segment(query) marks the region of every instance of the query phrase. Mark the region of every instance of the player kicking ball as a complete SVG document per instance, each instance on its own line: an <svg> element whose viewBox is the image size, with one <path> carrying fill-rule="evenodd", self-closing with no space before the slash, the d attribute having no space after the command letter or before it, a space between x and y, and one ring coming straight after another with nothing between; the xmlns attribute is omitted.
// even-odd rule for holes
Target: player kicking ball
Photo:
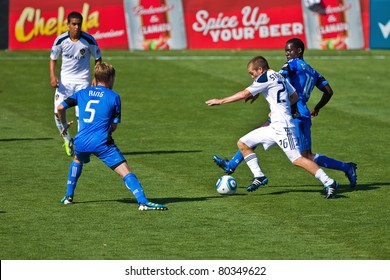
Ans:
<svg viewBox="0 0 390 280"><path fill-rule="evenodd" d="M270 69L267 61L263 56L258 56L250 60L247 66L249 73L254 81L249 87L230 96L220 99L213 99L206 101L207 105L212 106L244 100L249 100L254 98L261 93L269 104L271 121L270 125L255 129L239 139L237 145L254 177L251 185L247 187L247 191L255 191L261 186L268 183L268 179L261 170L257 156L253 150L259 145L263 145L265 151L276 144L282 149L293 165L300 167L306 170L316 178L321 181L326 191L326 199L333 198L338 187L338 183L327 175L316 163L302 156L298 144L295 132L295 127L291 113L291 105L298 101L298 96L291 84L280 74Z"/></svg>
<svg viewBox="0 0 390 280"><path fill-rule="evenodd" d="M356 175L357 164L353 162L344 162L320 153L314 153L312 150L312 136L311 138L312 117L318 116L320 111L331 99L333 95L333 90L328 80L304 60L304 56L305 46L302 40L298 38L292 38L286 41L285 48L285 53L287 60L279 72L283 76L288 80L295 89L299 97L298 101L292 108L297 137L302 156L311 160L318 164L319 166L343 172L349 180L350 188L355 188L357 184L357 173ZM214 162L228 174L232 174L238 166L244 159L239 149L230 160L223 159L214 154L213 158ZM312 93L315 88L322 92L322 96L318 103L310 110L307 105ZM269 119L261 125L264 126L269 125ZM252 98L251 102L256 100Z"/></svg>
<svg viewBox="0 0 390 280"><path fill-rule="evenodd" d="M73 204L74 192L84 164L89 162L91 154L96 156L115 172L120 175L126 186L134 195L138 203L138 210L169 210L166 206L148 201L145 195L142 187L136 176L131 171L124 156L114 142L112 134L116 129L121 117L121 100L119 95L112 90L115 79L115 69L110 65L106 63L102 63L95 66L95 75L96 85L79 91L60 103L57 109L59 118L63 127L61 135L67 135L67 131L71 123L66 121L66 110L77 105L79 108L79 130L74 139L75 149L75 155L69 169L67 184L67 192L60 202L64 204Z"/></svg>

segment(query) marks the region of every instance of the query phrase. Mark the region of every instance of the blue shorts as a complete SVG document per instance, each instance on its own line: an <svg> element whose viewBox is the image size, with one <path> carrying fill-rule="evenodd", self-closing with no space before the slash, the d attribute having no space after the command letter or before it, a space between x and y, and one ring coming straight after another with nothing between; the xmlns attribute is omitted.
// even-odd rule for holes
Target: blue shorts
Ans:
<svg viewBox="0 0 390 280"><path fill-rule="evenodd" d="M296 128L296 134L300 149L300 151L311 151L312 146L311 133L311 127L312 125L311 118L296 118L293 120Z"/></svg>
<svg viewBox="0 0 390 280"><path fill-rule="evenodd" d="M76 147L75 155L82 163L86 163L90 162L90 155L92 154L96 156L109 167L109 168L114 169L122 163L127 161L126 160L125 158L122 154L118 147L114 144L107 147L103 150L98 152L78 152Z"/></svg>

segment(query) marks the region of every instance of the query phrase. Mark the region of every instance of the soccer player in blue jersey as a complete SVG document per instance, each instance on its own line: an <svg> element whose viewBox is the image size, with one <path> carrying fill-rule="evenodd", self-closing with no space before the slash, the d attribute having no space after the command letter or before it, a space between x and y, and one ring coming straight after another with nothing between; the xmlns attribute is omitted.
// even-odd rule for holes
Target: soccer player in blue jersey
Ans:
<svg viewBox="0 0 390 280"><path fill-rule="evenodd" d="M74 192L84 164L90 162L90 155L95 155L122 178L126 186L134 195L139 205L138 210L167 210L168 208L164 205L151 202L146 198L142 187L137 178L132 172L129 167L126 160L119 149L115 144L113 140L112 135L121 119L121 100L119 95L112 90L115 79L115 70L110 64L104 63L100 63L94 67L96 86L92 86L77 92L60 103L58 108L58 115L63 127L60 135L67 135L67 131L71 123L66 121L66 110L77 105L79 108L79 130L74 139L75 149L75 155L69 169L66 194L60 201L64 204L73 204Z"/></svg>
<svg viewBox="0 0 390 280"><path fill-rule="evenodd" d="M254 177L251 185L247 187L247 191L253 191L257 189L268 182L268 178L264 174L259 165L257 156L253 150L260 145L266 150L275 145L279 145L293 165L303 168L318 179L324 186L327 191L325 198L329 199L333 197L338 187L338 183L327 175L316 163L302 156L297 142L295 126L291 112L291 104L296 103L299 97L294 88L281 74L270 69L267 61L264 57L258 56L249 61L248 66L248 72L254 80L252 84L243 90L232 95L221 99L213 99L206 101L206 105L213 106L233 102L255 98L262 94L269 104L271 121L269 125L257 128L240 138L237 145L245 161L252 172Z"/></svg>
<svg viewBox="0 0 390 280"><path fill-rule="evenodd" d="M82 15L78 12L72 12L68 14L67 21L69 30L59 35L55 40L52 47L50 55L50 83L52 87L56 89L54 103L54 120L60 133L62 130L62 125L58 118L57 106L64 100L75 92L90 86L90 56L94 57L94 61L95 65L101 62L102 59L100 50L96 41L92 36L85 32L81 31L83 19ZM73 156L73 141L69 133L63 136L65 152L69 156ZM57 60L62 54L61 65L60 78L57 77L56 72ZM78 107L75 108L76 117L78 117Z"/></svg>
<svg viewBox="0 0 390 280"><path fill-rule="evenodd" d="M355 187L357 182L357 177L356 173L357 165L352 162L346 163L311 151L312 144L311 137L311 117L316 117L319 113L320 109L324 107L329 101L333 95L333 91L328 81L305 61L303 57L304 51L304 43L299 38L292 38L286 42L285 51L287 61L279 72L293 85L299 95L299 99L297 103L297 107L293 108L293 114L295 115L294 122L296 127L299 144L302 155L307 158L312 160L320 166L344 172L348 179L351 187ZM214 155L212 160L228 174L232 174L240 163L244 159L239 149L231 160L226 160ZM314 108L310 111L306 104L310 97L312 92L315 87L323 92L321 99ZM269 121L261 125L269 125Z"/></svg>

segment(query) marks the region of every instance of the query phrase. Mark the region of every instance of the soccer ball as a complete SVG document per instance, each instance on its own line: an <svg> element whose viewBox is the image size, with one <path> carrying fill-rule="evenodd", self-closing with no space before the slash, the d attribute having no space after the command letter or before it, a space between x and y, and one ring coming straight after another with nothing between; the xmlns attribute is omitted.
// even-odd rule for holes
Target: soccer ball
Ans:
<svg viewBox="0 0 390 280"><path fill-rule="evenodd" d="M235 193L237 189L237 184L236 180L232 176L226 175L225 175L221 177L217 180L216 187L217 192L223 195L231 195Z"/></svg>

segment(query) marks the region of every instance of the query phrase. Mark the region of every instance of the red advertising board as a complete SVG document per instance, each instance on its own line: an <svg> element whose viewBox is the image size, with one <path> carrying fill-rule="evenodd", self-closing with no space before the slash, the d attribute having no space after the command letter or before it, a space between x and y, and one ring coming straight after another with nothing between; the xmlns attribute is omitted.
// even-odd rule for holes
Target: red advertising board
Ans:
<svg viewBox="0 0 390 280"><path fill-rule="evenodd" d="M123 6L123 1L117 0L106 1L102 0L87 1L79 1L75 0L63 1L53 0L49 1L41 0L10 0L9 30L9 49L50 49L56 37L67 30L67 14L72 11L77 11L83 14L83 30L94 36L101 48L124 49L128 49L128 44Z"/></svg>
<svg viewBox="0 0 390 280"><path fill-rule="evenodd" d="M101 0L65 1L53 0L10 0L9 29L9 49L49 49L57 36L67 30L67 14L73 10L81 12L84 18L83 30L95 37L101 49L142 49L146 50L181 49L282 49L286 40L292 37L297 37L303 40L308 48L323 48L315 43L321 31L317 26L319 21L313 15L312 10L308 10L307 3L327 3L331 0L275 0L271 1L259 0L114 0L107 1ZM348 32L349 42L356 42L356 48L368 48L369 12L369 0L332 0L338 3L334 8L328 5L328 15L325 19L332 22L330 26L334 26L331 9L345 7L347 18L357 21ZM360 2L360 12L355 12L349 7L357 7ZM328 44L331 48L337 44ZM359 26L359 32L354 31Z"/></svg>
<svg viewBox="0 0 390 280"><path fill-rule="evenodd" d="M304 28L301 4L301 0L293 0L287 1L283 0L263 1L256 0L222 1L196 0L198 1L184 1L184 8L188 46L191 49L225 49L256 48L267 49L280 48L284 47L285 40L293 36L305 40Z"/></svg>

